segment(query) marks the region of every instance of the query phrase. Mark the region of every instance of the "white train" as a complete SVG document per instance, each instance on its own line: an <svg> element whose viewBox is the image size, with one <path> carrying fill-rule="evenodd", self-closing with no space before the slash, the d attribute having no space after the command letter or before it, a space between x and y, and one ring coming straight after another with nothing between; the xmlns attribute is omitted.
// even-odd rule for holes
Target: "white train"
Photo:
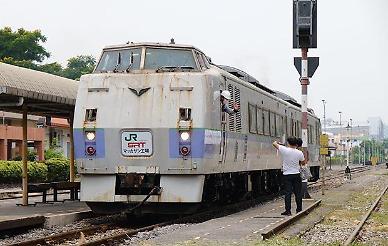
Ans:
<svg viewBox="0 0 388 246"><path fill-rule="evenodd" d="M275 92L259 84L257 80L237 69L214 65L204 53L192 46L172 44L146 43L129 43L122 45L105 47L93 74L82 76L79 86L75 111L74 130L76 160L81 180L81 200L86 202L97 213L111 213L129 209L142 202L137 210L144 213L190 213L203 203L237 199L248 195L257 196L278 192L280 188L281 161L271 144L275 139L283 140L288 136L301 136L301 108L295 101L281 93ZM319 120L310 109L308 118L309 136L309 155L311 170L316 180L319 175L318 165L320 124ZM229 115L221 110L220 93L228 89L232 96L230 106L235 102L241 106L236 114Z"/></svg>

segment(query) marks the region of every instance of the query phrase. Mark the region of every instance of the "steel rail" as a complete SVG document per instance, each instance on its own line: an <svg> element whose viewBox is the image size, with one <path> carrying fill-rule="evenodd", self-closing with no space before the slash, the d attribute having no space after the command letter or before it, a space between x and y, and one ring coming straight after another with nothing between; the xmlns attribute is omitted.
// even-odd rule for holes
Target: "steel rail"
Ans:
<svg viewBox="0 0 388 246"><path fill-rule="evenodd" d="M11 244L8 246L22 246L43 245L50 245L56 242L60 242L65 240L68 239L75 239L73 238L79 236L81 232L85 234L86 235L94 233L101 231L105 231L109 229L109 225L98 225L100 226L95 226L79 229L73 230L52 235L35 239Z"/></svg>
<svg viewBox="0 0 388 246"><path fill-rule="evenodd" d="M388 185L387 185L379 196L375 201L368 211L364 216L361 221L352 233L348 238L344 244L346 246L350 245L354 240L358 234L369 217L372 212L373 212L383 196L387 190L388 189Z"/></svg>

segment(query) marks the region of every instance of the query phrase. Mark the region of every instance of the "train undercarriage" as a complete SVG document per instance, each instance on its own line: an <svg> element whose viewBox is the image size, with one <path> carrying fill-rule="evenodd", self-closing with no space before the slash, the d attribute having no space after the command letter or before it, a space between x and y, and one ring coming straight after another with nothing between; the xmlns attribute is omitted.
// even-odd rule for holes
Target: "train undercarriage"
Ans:
<svg viewBox="0 0 388 246"><path fill-rule="evenodd" d="M280 169L273 169L271 170L265 170L245 172L209 174L205 176L202 195L202 201L194 203L176 202L147 202L147 196L156 195L163 190L153 189L160 186L160 175L128 174L123 174L117 175L115 193L119 195L147 195L142 202L87 202L88 206L96 213L101 214L111 214L123 212L129 214L191 214L206 206L219 203L222 204L231 203L250 198L258 198L272 196L281 194L282 190L282 174ZM309 167L313 176L309 181L316 181L319 177L319 166Z"/></svg>

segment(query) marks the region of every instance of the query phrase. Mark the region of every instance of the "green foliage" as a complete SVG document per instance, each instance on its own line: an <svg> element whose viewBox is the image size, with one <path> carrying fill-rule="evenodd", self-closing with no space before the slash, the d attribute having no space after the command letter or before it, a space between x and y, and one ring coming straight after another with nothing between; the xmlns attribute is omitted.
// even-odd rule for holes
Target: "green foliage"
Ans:
<svg viewBox="0 0 388 246"><path fill-rule="evenodd" d="M51 63L40 65L34 70L37 70L48 73L53 74L59 76L63 76L63 69L60 63L54 62L55 63Z"/></svg>
<svg viewBox="0 0 388 246"><path fill-rule="evenodd" d="M0 59L0 63L1 62L13 65L30 69L37 70L38 70L39 66L32 61L30 60L16 60L15 58L11 57L7 57Z"/></svg>
<svg viewBox="0 0 388 246"><path fill-rule="evenodd" d="M45 163L48 169L47 180L48 182L59 181L65 181L69 179L69 167L70 169L69 161L68 159L58 158L52 158L54 159L47 160Z"/></svg>
<svg viewBox="0 0 388 246"><path fill-rule="evenodd" d="M96 61L94 57L89 55L90 56L81 55L80 56L74 57L69 59L66 67L63 72L64 77L71 79L79 80L79 79L82 75L91 73L96 65Z"/></svg>
<svg viewBox="0 0 388 246"><path fill-rule="evenodd" d="M22 161L22 156L19 155L15 157L11 160L14 161Z"/></svg>
<svg viewBox="0 0 388 246"><path fill-rule="evenodd" d="M46 181L48 174L48 167L43 163L31 162L27 164L28 170L28 182L42 182ZM20 178L19 181L20 183Z"/></svg>
<svg viewBox="0 0 388 246"><path fill-rule="evenodd" d="M372 156L381 156L384 160L385 156L384 150L386 141L388 145L388 140L384 140L383 142L379 141L377 141L373 139L374 140L365 140L361 142L360 147L360 148L357 146L353 147L352 151L351 153L354 159L355 160L359 160L359 155L361 158L360 157L361 161L364 157L364 150L365 152L366 161L370 161Z"/></svg>
<svg viewBox="0 0 388 246"><path fill-rule="evenodd" d="M59 151L55 148L52 147L50 148L46 150L45 149L44 156L45 160L49 160L55 158L60 158L60 159L64 158L63 153Z"/></svg>
<svg viewBox="0 0 388 246"><path fill-rule="evenodd" d="M46 163L30 162L28 164L28 182L44 182L63 181L67 181L69 178L69 160L61 158L63 159L52 159L45 162ZM0 183L20 183L22 179L22 161L0 161Z"/></svg>
<svg viewBox="0 0 388 246"><path fill-rule="evenodd" d="M21 28L14 32L10 27L6 27L0 30L0 59L11 57L18 61L31 61L42 62L46 58L50 57L50 53L40 44L46 42L47 38L42 34L40 30L28 31L22 28Z"/></svg>
<svg viewBox="0 0 388 246"><path fill-rule="evenodd" d="M42 34L40 30L28 31L21 28L14 32L10 27L6 27L0 30L0 62L48 73L72 79L78 80L81 76L92 72L96 64L96 61L94 57L89 55L81 55L68 59L67 67L63 68L62 65L56 62L44 64L38 64L50 56L50 53L40 44L46 42L47 38Z"/></svg>
<svg viewBox="0 0 388 246"><path fill-rule="evenodd" d="M31 162L36 161L37 153L35 151L31 150L28 149L27 152L27 160Z"/></svg>
<svg viewBox="0 0 388 246"><path fill-rule="evenodd" d="M0 161L0 183L17 183L21 181L22 173L22 163L19 161Z"/></svg>

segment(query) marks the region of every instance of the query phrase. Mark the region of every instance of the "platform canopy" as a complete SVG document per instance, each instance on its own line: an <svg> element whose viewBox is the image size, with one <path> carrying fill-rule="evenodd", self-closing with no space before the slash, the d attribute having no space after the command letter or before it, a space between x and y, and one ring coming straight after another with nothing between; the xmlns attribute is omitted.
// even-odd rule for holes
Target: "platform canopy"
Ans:
<svg viewBox="0 0 388 246"><path fill-rule="evenodd" d="M22 113L22 105L26 105L28 108L28 114L48 116L63 117L68 118L73 113L77 94L78 82L73 80L42 72L15 66L3 63L0 63L0 110Z"/></svg>
<svg viewBox="0 0 388 246"><path fill-rule="evenodd" d="M28 186L27 151L27 114L47 116L51 116L68 119L70 124L70 140L71 144L70 165L70 182L74 182L75 172L74 160L73 125L73 118L78 86L78 82L76 81L53 75L46 73L7 64L0 63L0 110L19 113L23 113L23 149L22 153L23 160L22 173L23 205L28 207Z"/></svg>

